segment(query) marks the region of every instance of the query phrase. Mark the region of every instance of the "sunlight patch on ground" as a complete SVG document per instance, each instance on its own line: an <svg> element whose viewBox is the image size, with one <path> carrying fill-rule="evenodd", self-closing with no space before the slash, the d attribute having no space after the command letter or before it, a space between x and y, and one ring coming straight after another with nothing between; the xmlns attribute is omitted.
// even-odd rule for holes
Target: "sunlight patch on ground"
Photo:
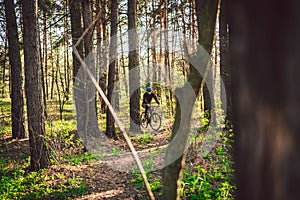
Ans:
<svg viewBox="0 0 300 200"><path fill-rule="evenodd" d="M125 192L123 191L125 190L118 189L116 190L110 190L98 193L94 193L87 195L84 196L77 199L90 199L105 198L109 198L117 196Z"/></svg>

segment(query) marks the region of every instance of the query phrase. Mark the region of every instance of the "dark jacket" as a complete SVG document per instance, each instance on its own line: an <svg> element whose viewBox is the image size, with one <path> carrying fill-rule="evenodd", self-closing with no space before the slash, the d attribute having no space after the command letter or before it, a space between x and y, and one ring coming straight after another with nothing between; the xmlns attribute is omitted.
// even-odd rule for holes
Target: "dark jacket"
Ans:
<svg viewBox="0 0 300 200"><path fill-rule="evenodd" d="M155 94L153 93L149 94L146 92L143 96L143 100L142 104L151 104L152 99L154 98L158 105L159 103L159 102Z"/></svg>

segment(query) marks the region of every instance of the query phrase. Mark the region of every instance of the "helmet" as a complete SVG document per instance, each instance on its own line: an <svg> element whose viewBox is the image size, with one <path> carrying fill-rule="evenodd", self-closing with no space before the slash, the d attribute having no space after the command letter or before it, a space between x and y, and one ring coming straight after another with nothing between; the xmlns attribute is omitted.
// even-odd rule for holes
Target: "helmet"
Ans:
<svg viewBox="0 0 300 200"><path fill-rule="evenodd" d="M152 90L152 88L151 87L147 87L146 90L147 92L151 92Z"/></svg>

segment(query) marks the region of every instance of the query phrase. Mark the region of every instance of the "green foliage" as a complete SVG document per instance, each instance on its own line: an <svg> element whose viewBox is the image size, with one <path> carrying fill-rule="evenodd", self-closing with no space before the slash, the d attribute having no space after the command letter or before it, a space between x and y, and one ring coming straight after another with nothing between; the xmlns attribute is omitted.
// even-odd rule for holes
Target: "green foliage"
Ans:
<svg viewBox="0 0 300 200"><path fill-rule="evenodd" d="M68 164L72 165L76 165L91 161L97 159L90 153L88 152L80 153L81 152L70 155L66 155L62 157L61 158L60 160L64 162L64 161L68 162Z"/></svg>
<svg viewBox="0 0 300 200"><path fill-rule="evenodd" d="M156 170L154 168L154 164L152 159L150 158L146 160L145 159L145 163L143 166L146 172L147 179L149 180L150 187L152 191L157 191L161 189L162 189L162 185L159 178L154 176L150 174L150 171ZM144 187L144 182L142 176L140 172L136 170L134 170L133 173L132 172L134 178L130 181L134 183L136 188L138 189L142 189L140 188Z"/></svg>
<svg viewBox="0 0 300 200"><path fill-rule="evenodd" d="M78 136L76 130L76 124L75 120L66 121L62 120L63 121L48 122L46 126L47 135L45 137L47 138L45 138L50 148L56 157L60 157L62 155L66 156L71 155L73 155L78 149L82 147L82 143L80 138ZM58 160L58 158L55 159Z"/></svg>
<svg viewBox="0 0 300 200"><path fill-rule="evenodd" d="M46 170L41 170L37 172L28 172L23 169L24 166L27 167L29 166L29 159L24 163L20 164L16 163L17 162L12 163L8 160L1 158L0 159L0 200L13 199L42 199L46 198L57 199L65 199L68 197L72 197L81 196L87 189L83 182L81 178L70 178L63 184L58 185L57 187L54 187L50 184L56 181L62 180L66 177L60 174L56 175L49 175Z"/></svg>
<svg viewBox="0 0 300 200"><path fill-rule="evenodd" d="M160 183L160 179L158 178L153 178L155 179L151 182L150 183L150 187L152 191L157 191L162 189L162 184Z"/></svg>
<svg viewBox="0 0 300 200"><path fill-rule="evenodd" d="M233 140L232 141L233 134L232 130L220 132L219 142L214 150L203 158L204 165L194 167L194 168L185 170L183 173L181 193L182 196L187 198L196 200L197 199L203 200L208 199L219 199L217 200L226 199L234 199L233 193L236 188L233 184L233 175L234 171L232 168L232 163L229 150L230 151Z"/></svg>
<svg viewBox="0 0 300 200"><path fill-rule="evenodd" d="M232 182L232 176L228 170L228 168L222 168L222 166L218 166L213 164L207 167L208 169L199 166L195 167L196 172L192 173L191 171L184 172L184 177L182 180L182 195L191 199L233 199L233 192L235 188L230 182Z"/></svg>
<svg viewBox="0 0 300 200"><path fill-rule="evenodd" d="M160 191L158 190L162 189L162 185L159 178L155 177L153 181L150 180L152 178L149 173L146 173L147 179L151 181L149 181L150 187L153 192L156 191ZM136 188L139 189L140 189L144 187L144 183L141 173L135 172L133 173L134 179L131 180L132 183L134 183Z"/></svg>
<svg viewBox="0 0 300 200"><path fill-rule="evenodd" d="M112 151L112 155L116 156L121 154L121 149L117 146L116 146L112 148L113 152Z"/></svg>
<svg viewBox="0 0 300 200"><path fill-rule="evenodd" d="M153 138L153 135L149 133L145 134L139 135L133 138L132 140L140 144L149 144Z"/></svg>
<svg viewBox="0 0 300 200"><path fill-rule="evenodd" d="M205 111L204 115L201 115L200 120L201 123L203 127L205 127L209 125L209 121L207 117L207 116L211 114L207 111Z"/></svg>
<svg viewBox="0 0 300 200"><path fill-rule="evenodd" d="M10 118L11 108L10 99L0 99L0 136L1 136L9 132L11 132L11 116Z"/></svg>
<svg viewBox="0 0 300 200"><path fill-rule="evenodd" d="M136 185L134 186L138 189L140 189L144 186L143 177L142 179L142 174L138 172L133 172L133 174L134 178L130 181ZM146 174L148 179L149 179L149 175L148 173Z"/></svg>

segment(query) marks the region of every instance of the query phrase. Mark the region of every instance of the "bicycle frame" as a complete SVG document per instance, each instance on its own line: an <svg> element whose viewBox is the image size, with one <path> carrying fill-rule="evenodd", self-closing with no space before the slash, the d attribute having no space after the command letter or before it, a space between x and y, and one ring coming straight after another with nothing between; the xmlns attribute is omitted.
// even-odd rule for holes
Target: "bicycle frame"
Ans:
<svg viewBox="0 0 300 200"><path fill-rule="evenodd" d="M143 128L147 128L148 124L150 124L151 128L156 131L160 128L161 124L161 117L156 111L159 106L149 106L146 116L144 111L141 115L141 125ZM153 120L152 122L152 118L154 117L155 116L154 122ZM153 121L155 124L156 125L153 125ZM158 125L157 123L158 121Z"/></svg>
<svg viewBox="0 0 300 200"><path fill-rule="evenodd" d="M158 107L161 107L159 106L149 106L149 112L150 116L149 116L150 118L150 120L153 114L154 113L155 113Z"/></svg>

